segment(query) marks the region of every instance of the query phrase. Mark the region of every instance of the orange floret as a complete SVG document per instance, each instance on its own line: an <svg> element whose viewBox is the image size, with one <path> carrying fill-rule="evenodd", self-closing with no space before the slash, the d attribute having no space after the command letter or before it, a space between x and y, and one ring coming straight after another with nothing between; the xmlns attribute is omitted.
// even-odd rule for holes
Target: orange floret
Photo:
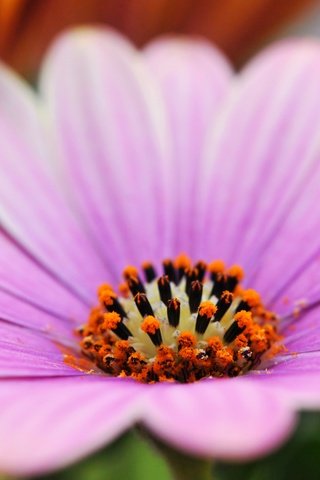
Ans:
<svg viewBox="0 0 320 480"><path fill-rule="evenodd" d="M217 309L216 305L209 301L205 301L201 303L199 309L199 314L203 317L207 317L208 319L212 318L215 313L216 313Z"/></svg>
<svg viewBox="0 0 320 480"><path fill-rule="evenodd" d="M242 267L241 267L238 265L233 265L228 269L227 274L232 277L237 278L238 281L241 281L244 277L244 273Z"/></svg>
<svg viewBox="0 0 320 480"><path fill-rule="evenodd" d="M112 292L114 291L111 285L107 283L103 283L105 284L101 284L98 288L97 291L98 299L100 295L103 291L108 291Z"/></svg>
<svg viewBox="0 0 320 480"><path fill-rule="evenodd" d="M103 325L106 329L115 330L118 326L121 321L121 318L119 314L115 312L107 312L109 313L104 313L103 317L104 321Z"/></svg>
<svg viewBox="0 0 320 480"><path fill-rule="evenodd" d="M259 294L253 289L247 289L242 292L242 297L245 302L248 303L249 306L253 308L261 305L261 299Z"/></svg>
<svg viewBox="0 0 320 480"><path fill-rule="evenodd" d="M116 299L116 295L113 291L109 290L103 290L99 292L99 301L105 305L109 306L113 305L114 301L115 297Z"/></svg>
<svg viewBox="0 0 320 480"><path fill-rule="evenodd" d="M252 324L252 316L251 312L248 312L243 310L239 312L234 316L234 319L237 323L240 328L246 328Z"/></svg>
<svg viewBox="0 0 320 480"><path fill-rule="evenodd" d="M233 300L234 296L230 291L224 290L221 296L221 297L224 301L226 303L231 304Z"/></svg>
<svg viewBox="0 0 320 480"><path fill-rule="evenodd" d="M181 254L177 256L174 262L174 264L175 268L180 269L187 269L191 268L192 264L191 260L186 254L182 253Z"/></svg>
<svg viewBox="0 0 320 480"><path fill-rule="evenodd" d="M138 276L138 270L136 267L129 265L124 268L123 273L124 278L127 279L132 278L130 277L137 278Z"/></svg>
<svg viewBox="0 0 320 480"><path fill-rule="evenodd" d="M184 348L194 347L196 344L196 337L190 332L182 332L178 337L177 341L178 343L178 347L179 349Z"/></svg>
<svg viewBox="0 0 320 480"><path fill-rule="evenodd" d="M160 328L160 321L153 316L149 315L147 316L146 316L141 324L141 330L148 334L154 335Z"/></svg>
<svg viewBox="0 0 320 480"><path fill-rule="evenodd" d="M216 260L209 263L207 268L210 273L219 274L223 274L225 270L225 263L221 260Z"/></svg>
<svg viewBox="0 0 320 480"><path fill-rule="evenodd" d="M127 283L125 282L121 282L123 283L120 283L118 288L119 290L119 292L123 297L128 298L129 294L130 294L130 290Z"/></svg>

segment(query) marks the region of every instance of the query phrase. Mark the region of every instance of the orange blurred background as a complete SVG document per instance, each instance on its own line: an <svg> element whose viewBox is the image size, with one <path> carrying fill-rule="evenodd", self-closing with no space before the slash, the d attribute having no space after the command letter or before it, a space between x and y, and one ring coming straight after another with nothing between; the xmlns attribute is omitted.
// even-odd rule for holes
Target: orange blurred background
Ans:
<svg viewBox="0 0 320 480"><path fill-rule="evenodd" d="M278 29L314 4L316 0L0 0L0 58L31 79L37 70L45 50L57 32L71 25L89 23L105 23L113 26L127 35L138 45L142 45L153 37L166 32L175 32L202 35L215 42L229 57L235 65L239 66Z"/></svg>

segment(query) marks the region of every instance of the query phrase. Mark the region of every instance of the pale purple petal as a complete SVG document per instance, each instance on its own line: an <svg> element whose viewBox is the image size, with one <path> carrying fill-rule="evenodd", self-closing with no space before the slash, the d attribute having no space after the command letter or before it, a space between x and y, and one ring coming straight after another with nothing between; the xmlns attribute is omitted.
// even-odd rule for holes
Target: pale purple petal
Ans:
<svg viewBox="0 0 320 480"><path fill-rule="evenodd" d="M320 228L320 218L316 208L320 170L319 158L320 98L319 93L320 71L320 48L319 43L308 41L281 44L271 48L262 54L249 65L234 83L228 99L223 106L222 113L215 124L208 144L200 181L198 201L199 219L199 241L201 254L219 256L230 262L239 262L246 267L248 281L263 294L265 300L273 303L281 292L281 300L295 300L297 296L305 295L310 285L307 269L311 260L317 263L319 242L314 232ZM284 299L287 290L294 281L297 287L291 291L289 299ZM205 214L201 216L202 205L206 205ZM315 269L311 278L315 278Z"/></svg>
<svg viewBox="0 0 320 480"><path fill-rule="evenodd" d="M42 473L57 469L77 460L112 441L136 421L138 414L138 402L142 385L129 382L87 376L77 377L25 380L18 381L2 380L0 384L0 409L6 413L0 416L0 459L1 471L13 475L30 475Z"/></svg>
<svg viewBox="0 0 320 480"><path fill-rule="evenodd" d="M34 331L14 325L6 323L0 320L0 378L9 377L7 378L22 377L53 376L76 375L80 375L80 370L70 366L64 361L64 355L62 349L62 345L59 349L57 340L54 342L50 336Z"/></svg>
<svg viewBox="0 0 320 480"><path fill-rule="evenodd" d="M171 170L167 173L174 178L174 195L172 206L166 214L171 217L169 228L173 230L173 235L170 255L185 251L192 252L193 246L193 235L192 220L195 214L194 207L194 198L200 185L197 182L199 163L208 129L212 122L216 118L231 81L232 73L230 66L220 52L208 43L204 41L187 39L188 38L164 38L153 42L145 48L144 53L152 72L161 88L168 113L169 127L172 134L174 149Z"/></svg>
<svg viewBox="0 0 320 480"><path fill-rule="evenodd" d="M304 371L295 370L286 371L286 369L277 368L256 374L253 371L250 375L250 378L253 388L258 389L262 387L268 389L274 394L278 396L288 404L288 408L301 409L320 409L320 381L319 366L317 371L313 371L311 369ZM318 358L318 365L320 363Z"/></svg>
<svg viewBox="0 0 320 480"><path fill-rule="evenodd" d="M0 137L1 157L0 162L2 178L6 180L1 182L0 195L0 215L1 225L15 240L22 250L26 250L32 259L37 262L71 291L83 299L91 303L92 295L98 282L102 282L105 276L104 266L84 232L80 228L58 191L58 184L54 182L49 172L49 166L56 154L52 137L46 128L46 124L41 105L33 92L2 65L0 71Z"/></svg>
<svg viewBox="0 0 320 480"><path fill-rule="evenodd" d="M36 263L15 243L2 233L0 233L0 290L5 296L12 297L11 304L14 309L16 298L37 307L39 310L50 313L60 319L64 319L69 322L82 323L88 318L88 305L79 299L78 296L72 293L59 282L47 273ZM36 327L34 323L31 319L24 315L21 318L23 325ZM42 319L40 323L36 325L41 328ZM0 306L0 317L3 312Z"/></svg>
<svg viewBox="0 0 320 480"><path fill-rule="evenodd" d="M304 352L320 350L320 331L319 312L319 308L317 308L307 311L298 315L294 315L287 321L280 322L280 331L284 338L284 343L290 352Z"/></svg>
<svg viewBox="0 0 320 480"><path fill-rule="evenodd" d="M169 180L164 176L170 167L170 146L164 109L161 96L139 53L129 44L115 33L107 30L78 29L61 37L52 48L45 63L42 78L42 90L57 139L62 161L61 169L68 180L66 187L70 189L72 200L79 210L91 237L109 269L119 275L119 270L127 263L135 263L147 257L153 260L161 255L166 243L165 235L170 233L165 227L167 206L166 202L167 192L172 191Z"/></svg>
<svg viewBox="0 0 320 480"><path fill-rule="evenodd" d="M195 454L221 459L241 460L262 455L274 449L285 440L291 432L295 422L295 416L286 403L278 396L260 386L254 386L243 377L235 380L227 379L208 380L186 385L161 385L154 388L147 405L145 415L144 422L156 435L177 448Z"/></svg>

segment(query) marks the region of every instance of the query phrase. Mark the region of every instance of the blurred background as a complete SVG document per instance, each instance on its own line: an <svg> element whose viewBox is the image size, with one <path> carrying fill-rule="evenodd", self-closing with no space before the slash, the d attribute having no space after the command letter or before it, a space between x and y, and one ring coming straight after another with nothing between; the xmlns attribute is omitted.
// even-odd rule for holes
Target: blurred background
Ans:
<svg viewBox="0 0 320 480"><path fill-rule="evenodd" d="M273 40L290 36L320 35L320 2L312 0L101 0L0 0L0 58L30 81L34 82L45 51L52 40L58 32L72 25L99 23L111 25L129 37L137 46L141 46L156 36L167 33L191 34L203 36L219 46L236 68L240 68L253 54ZM296 435L281 450L259 461L238 465L216 464L216 478L222 480L268 480L272 478L278 480L320 479L320 413L303 413ZM45 480L59 480L63 479L92 480L171 480L170 474L161 458L142 440L133 432L129 432L110 447L65 470L48 476Z"/></svg>

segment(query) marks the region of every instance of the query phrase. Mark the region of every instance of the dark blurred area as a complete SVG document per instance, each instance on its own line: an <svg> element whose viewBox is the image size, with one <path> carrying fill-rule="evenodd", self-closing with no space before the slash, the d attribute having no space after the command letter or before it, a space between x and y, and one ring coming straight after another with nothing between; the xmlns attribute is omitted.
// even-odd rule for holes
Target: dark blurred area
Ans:
<svg viewBox="0 0 320 480"><path fill-rule="evenodd" d="M0 57L28 78L33 78L48 45L58 32L72 25L94 23L111 25L132 39L139 47L158 35L166 33L180 33L201 35L216 43L226 54L236 66L239 66L280 29L306 11L317 2L312 0L138 0L0 0Z"/></svg>

